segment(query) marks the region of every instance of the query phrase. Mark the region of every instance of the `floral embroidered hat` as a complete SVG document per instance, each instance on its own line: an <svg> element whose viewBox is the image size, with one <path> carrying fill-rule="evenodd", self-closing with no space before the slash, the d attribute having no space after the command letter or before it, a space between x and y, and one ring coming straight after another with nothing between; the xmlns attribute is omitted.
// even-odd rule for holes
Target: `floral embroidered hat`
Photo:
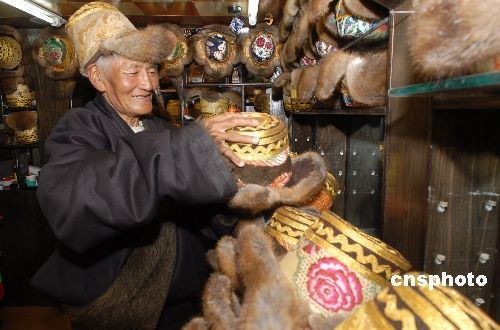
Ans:
<svg viewBox="0 0 500 330"><path fill-rule="evenodd" d="M228 26L220 25L208 25L192 37L193 38L194 58L197 63L204 66L204 70L206 75L213 78L222 78L230 75L235 64L239 63L239 56L237 50L237 38Z"/></svg>
<svg viewBox="0 0 500 330"><path fill-rule="evenodd" d="M160 71L160 76L163 78L173 78L181 76L184 70L184 66L192 62L193 58L193 53L186 37L184 34L184 29L176 24L164 23L163 26L168 30L175 34L177 41L172 52L170 56L165 59L161 64Z"/></svg>
<svg viewBox="0 0 500 330"><path fill-rule="evenodd" d="M247 70L255 75L267 78L272 76L276 67L280 66L280 60L281 46L279 43L279 32L277 27L263 23L260 23L247 34L240 35L240 46L242 55L241 62L245 64Z"/></svg>
<svg viewBox="0 0 500 330"><path fill-rule="evenodd" d="M32 51L32 57L40 66L44 67L46 76L54 80L62 80L71 78L75 76L78 70L78 66L75 49L72 42L67 35L65 30L49 27L42 30L39 38L34 41Z"/></svg>
<svg viewBox="0 0 500 330"><path fill-rule="evenodd" d="M309 304L311 310L326 317L341 320L360 308L367 301L373 299L380 290L390 284L389 279L395 274L402 274L410 270L411 264L397 251L383 242L361 231L332 212L328 211L322 213L317 219L310 224L294 250L286 254L280 262L280 267L291 281L301 298Z"/></svg>
<svg viewBox="0 0 500 330"><path fill-rule="evenodd" d="M394 286L386 287L379 292L375 298L368 302L336 327L335 330L368 329L382 330L389 329L400 329L404 330L415 329L500 329L499 325L478 307L455 289L443 286L429 287L427 279L423 285L407 286ZM428 278L426 273L412 272L404 275L416 279Z"/></svg>

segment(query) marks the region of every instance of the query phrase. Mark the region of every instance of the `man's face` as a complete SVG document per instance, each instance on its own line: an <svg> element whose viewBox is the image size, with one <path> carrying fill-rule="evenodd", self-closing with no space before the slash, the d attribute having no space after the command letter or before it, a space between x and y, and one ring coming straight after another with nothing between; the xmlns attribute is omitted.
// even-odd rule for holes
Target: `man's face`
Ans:
<svg viewBox="0 0 500 330"><path fill-rule="evenodd" d="M118 112L122 118L133 118L148 114L152 111L152 99L154 91L159 86L159 78L157 69L155 65L130 60L116 55L114 59L110 64L103 76L104 93L109 101Z"/></svg>

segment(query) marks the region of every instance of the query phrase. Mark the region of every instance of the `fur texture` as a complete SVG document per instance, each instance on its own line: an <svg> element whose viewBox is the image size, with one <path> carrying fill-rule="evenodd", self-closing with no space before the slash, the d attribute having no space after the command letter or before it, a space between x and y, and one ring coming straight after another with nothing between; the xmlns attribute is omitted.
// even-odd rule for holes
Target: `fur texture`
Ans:
<svg viewBox="0 0 500 330"><path fill-rule="evenodd" d="M197 318L193 318L192 320L182 327L182 330L208 330L209 328L206 321L203 317L195 317Z"/></svg>
<svg viewBox="0 0 500 330"><path fill-rule="evenodd" d="M239 280L237 271L236 260L236 239L228 236L223 236L218 242L216 246L215 251L217 258L218 269L220 273L224 274L230 281L232 289L235 289L239 287Z"/></svg>
<svg viewBox="0 0 500 330"><path fill-rule="evenodd" d="M271 77L276 69L280 64L281 44L278 42L279 36L278 28L274 26L270 26L264 23L260 23L247 34L241 34L239 37L239 47L241 63L245 64L247 70L255 75L267 78ZM260 33L270 34L274 43L275 48L271 57L264 62L260 62L253 58L252 51L251 51L253 39Z"/></svg>
<svg viewBox="0 0 500 330"><path fill-rule="evenodd" d="M238 190L234 197L230 200L229 205L233 210L249 214L256 214L276 207L282 205L296 206L305 202L314 195L319 192L326 179L327 172L325 163L321 156L314 152L307 152L292 159L292 173L296 174L297 166L307 167L307 176L298 181L294 181L293 185L277 189L270 188L253 184L248 184Z"/></svg>
<svg viewBox="0 0 500 330"><path fill-rule="evenodd" d="M156 232L157 227L151 226L145 233L143 238L145 245L135 248L125 263L119 275L107 291L88 305L82 307L68 306L63 306L65 311L70 315L73 325L79 329L155 329L164 305L172 277L175 260L176 241L175 226L170 223L162 223L160 233Z"/></svg>
<svg viewBox="0 0 500 330"><path fill-rule="evenodd" d="M372 1L364 0L341 0L346 8L351 14L355 16L366 20L373 21L379 20L386 16L387 16L387 11L382 7L376 3Z"/></svg>
<svg viewBox="0 0 500 330"><path fill-rule="evenodd" d="M487 60L500 53L500 21L498 17L499 0L474 1L470 0L420 0L415 3L415 13L411 15L408 30L408 42L410 53L417 70L426 78L440 78L470 73L474 72L476 64Z"/></svg>
<svg viewBox="0 0 500 330"><path fill-rule="evenodd" d="M143 29L121 35L120 37L104 40L100 48L103 54L115 53L132 60L148 63L159 64L173 52L177 39L173 33L158 25L152 25Z"/></svg>
<svg viewBox="0 0 500 330"><path fill-rule="evenodd" d="M297 86L297 95L299 100L307 101L312 99L318 82L318 76L320 72L320 65L315 65L305 68L301 74Z"/></svg>
<svg viewBox="0 0 500 330"><path fill-rule="evenodd" d="M38 113L34 111L18 111L7 115L5 118L5 123L11 128L15 130L26 130L35 127L37 123Z"/></svg>
<svg viewBox="0 0 500 330"><path fill-rule="evenodd" d="M244 228L238 236L239 248L238 265L245 288L245 292L239 324L239 329L306 329L308 311L302 306L289 282L281 271L273 251L273 244L271 240L262 229L255 225Z"/></svg>
<svg viewBox="0 0 500 330"><path fill-rule="evenodd" d="M172 60L166 60L162 62L159 73L161 78L173 78L181 76L184 70L185 65L187 65L191 63L193 59L193 54L191 46L186 38L184 34L184 29L176 24L164 23L163 25L166 29L174 34L176 38L176 42L172 51L175 52L175 47L181 47L185 49L185 52L180 55Z"/></svg>
<svg viewBox="0 0 500 330"><path fill-rule="evenodd" d="M332 95L341 79L345 75L348 63L352 60L356 58L356 55L341 51L329 53L320 63L320 73L318 77L318 83L314 94L317 100L321 101L325 101Z"/></svg>
<svg viewBox="0 0 500 330"><path fill-rule="evenodd" d="M240 306L237 298L234 294L232 290L231 280L224 275L216 273L211 275L207 282L203 296L202 306L205 319L211 329L224 329L231 330L236 328L237 320L239 313Z"/></svg>
<svg viewBox="0 0 500 330"><path fill-rule="evenodd" d="M354 101L368 105L375 106L384 105L386 101L387 85L386 87L387 79L387 53L385 50L384 52L372 53L367 54L360 58L352 61L348 65L346 71L346 79L347 85L350 95Z"/></svg>
<svg viewBox="0 0 500 330"><path fill-rule="evenodd" d="M279 26L280 42L284 43L287 39L291 30L299 9L300 8L300 4L299 0L287 0L283 9L283 16Z"/></svg>

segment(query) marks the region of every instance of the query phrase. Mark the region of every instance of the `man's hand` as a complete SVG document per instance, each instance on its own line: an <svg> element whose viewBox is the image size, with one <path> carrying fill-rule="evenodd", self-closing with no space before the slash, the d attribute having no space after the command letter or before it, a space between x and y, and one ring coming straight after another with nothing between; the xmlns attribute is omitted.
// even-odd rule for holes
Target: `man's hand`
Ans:
<svg viewBox="0 0 500 330"><path fill-rule="evenodd" d="M232 142L243 143L258 144L260 138L242 135L235 133L228 133L227 130L239 126L256 126L260 123L258 120L243 116L241 113L224 113L219 115L205 119L201 121L216 144L222 153L232 161L236 166L241 167L245 165L244 161L237 156L227 145L226 141Z"/></svg>

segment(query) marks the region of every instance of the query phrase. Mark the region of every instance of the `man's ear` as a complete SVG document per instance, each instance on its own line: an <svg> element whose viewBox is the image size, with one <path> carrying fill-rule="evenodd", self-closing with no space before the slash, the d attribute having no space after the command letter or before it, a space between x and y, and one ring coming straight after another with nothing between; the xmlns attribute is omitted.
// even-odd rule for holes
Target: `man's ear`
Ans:
<svg viewBox="0 0 500 330"><path fill-rule="evenodd" d="M106 87L104 81L105 77L103 72L99 69L97 65L90 65L87 69L87 73L89 81L91 82L94 87L95 88L100 92L104 92L106 91Z"/></svg>

